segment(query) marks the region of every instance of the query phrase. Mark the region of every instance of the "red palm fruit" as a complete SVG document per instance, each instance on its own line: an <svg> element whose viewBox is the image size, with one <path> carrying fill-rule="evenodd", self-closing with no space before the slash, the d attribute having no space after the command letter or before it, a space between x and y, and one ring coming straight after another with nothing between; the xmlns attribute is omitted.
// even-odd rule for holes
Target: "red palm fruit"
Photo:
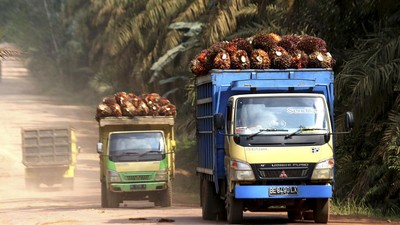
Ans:
<svg viewBox="0 0 400 225"><path fill-rule="evenodd" d="M142 94L141 97L142 101L147 105L150 110L154 108L152 107L155 106L158 102L160 98L160 95L156 93L150 93L148 94Z"/></svg>
<svg viewBox="0 0 400 225"><path fill-rule="evenodd" d="M314 52L308 56L309 58L308 67L311 68L330 68L334 65L335 61L329 52Z"/></svg>
<svg viewBox="0 0 400 225"><path fill-rule="evenodd" d="M112 115L116 117L121 117L122 115L122 113L121 108L119 104L115 103L116 104L113 104L109 106L112 112Z"/></svg>
<svg viewBox="0 0 400 225"><path fill-rule="evenodd" d="M266 34L263 33L253 36L253 40L252 43L254 48L258 48L268 52L272 49L277 46L277 44L281 41L281 37L278 35L274 33L272 33Z"/></svg>
<svg viewBox="0 0 400 225"><path fill-rule="evenodd" d="M108 97L104 97L102 101L104 103L109 106L113 104L117 103L114 96L106 96Z"/></svg>
<svg viewBox="0 0 400 225"><path fill-rule="evenodd" d="M214 61L214 68L217 69L229 69L230 67L230 58L229 53L224 50L222 50L215 56Z"/></svg>
<svg viewBox="0 0 400 225"><path fill-rule="evenodd" d="M250 41L244 38L235 38L230 42L236 43L236 45L238 50L242 50L246 51L247 55L250 56L253 50L253 46Z"/></svg>
<svg viewBox="0 0 400 225"><path fill-rule="evenodd" d="M303 51L297 50L296 52L291 55L292 59L291 61L292 61L290 68L294 68L296 69L303 68L307 68L308 62L308 56Z"/></svg>
<svg viewBox="0 0 400 225"><path fill-rule="evenodd" d="M249 69L250 67L250 61L246 51L243 50L239 50L235 52L231 55L231 68L234 69Z"/></svg>
<svg viewBox="0 0 400 225"><path fill-rule="evenodd" d="M297 48L302 51L303 51L307 54L311 54L314 52L327 52L327 47L326 43L323 39L316 37L307 35L303 35L302 37L301 35L301 41L298 43Z"/></svg>
<svg viewBox="0 0 400 225"><path fill-rule="evenodd" d="M298 43L301 41L301 37L298 35L285 35L281 37L283 38L282 39L278 44L278 46L280 46L284 48L289 54L293 54L296 53Z"/></svg>
<svg viewBox="0 0 400 225"><path fill-rule="evenodd" d="M231 55L235 53L238 49L236 44L238 43L233 42L229 42L224 49L225 50Z"/></svg>
<svg viewBox="0 0 400 225"><path fill-rule="evenodd" d="M136 96L130 96L130 101L136 109L137 108L138 108L141 103L141 101L140 97Z"/></svg>
<svg viewBox="0 0 400 225"><path fill-rule="evenodd" d="M120 106L124 106L125 102L124 104L125 101L129 101L129 97L127 93L125 92L118 92L113 96L115 96L116 104L117 102Z"/></svg>
<svg viewBox="0 0 400 225"><path fill-rule="evenodd" d="M259 49L255 49L254 51L253 49L251 56L250 55L251 68L256 69L266 69L270 67L270 60L268 54L263 50Z"/></svg>
<svg viewBox="0 0 400 225"><path fill-rule="evenodd" d="M159 115L164 116L175 116L176 114L176 108L173 104L170 104L160 107L159 111Z"/></svg>
<svg viewBox="0 0 400 225"><path fill-rule="evenodd" d="M163 97L161 97L159 103L160 106L164 106L170 104L170 102L167 98Z"/></svg>
<svg viewBox="0 0 400 225"><path fill-rule="evenodd" d="M97 106L96 110L96 114L95 118L98 122L101 118L112 116L112 111L110 107L106 104L105 103L101 103Z"/></svg>
<svg viewBox="0 0 400 225"><path fill-rule="evenodd" d="M131 102L127 101L126 101L124 105L125 106L121 106L122 115L125 116L135 116L136 114L136 109Z"/></svg>
<svg viewBox="0 0 400 225"><path fill-rule="evenodd" d="M208 70L198 59L192 59L190 63L190 69L195 76L201 76L207 74L209 72L209 68Z"/></svg>
<svg viewBox="0 0 400 225"><path fill-rule="evenodd" d="M271 62L271 68L280 69L286 69L290 67L292 63L291 58L291 57L286 51L286 50L279 46L277 46L272 49L269 55Z"/></svg>
<svg viewBox="0 0 400 225"><path fill-rule="evenodd" d="M145 102L143 102L140 98L138 101L138 107L136 107L137 111L136 110L137 114L138 115L143 116L147 116L149 113L149 109Z"/></svg>

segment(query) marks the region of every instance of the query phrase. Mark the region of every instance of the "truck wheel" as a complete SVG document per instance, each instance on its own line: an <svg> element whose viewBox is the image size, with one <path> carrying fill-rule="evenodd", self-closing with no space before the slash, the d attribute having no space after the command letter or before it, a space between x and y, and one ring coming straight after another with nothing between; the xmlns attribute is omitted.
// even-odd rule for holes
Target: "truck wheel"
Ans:
<svg viewBox="0 0 400 225"><path fill-rule="evenodd" d="M300 210L290 210L287 212L288 218L291 221L301 220L302 218L302 214Z"/></svg>
<svg viewBox="0 0 400 225"><path fill-rule="evenodd" d="M102 181L101 184L101 207L106 208L108 208L107 195L107 190L105 182Z"/></svg>
<svg viewBox="0 0 400 225"><path fill-rule="evenodd" d="M160 197L160 204L158 204L162 207L170 207L172 204L172 186L169 186L167 190L162 191L162 193Z"/></svg>
<svg viewBox="0 0 400 225"><path fill-rule="evenodd" d="M107 202L108 208L117 208L119 207L120 199L118 195L118 194L108 191L107 196Z"/></svg>
<svg viewBox="0 0 400 225"><path fill-rule="evenodd" d="M309 211L311 210L307 211L304 211L303 214L304 220L314 220L314 218L313 211Z"/></svg>
<svg viewBox="0 0 400 225"><path fill-rule="evenodd" d="M221 200L218 197L214 190L214 183L203 179L201 182L202 185L201 189L201 193L202 201L201 199L202 207L202 218L205 220L216 220L218 216L218 206Z"/></svg>
<svg viewBox="0 0 400 225"><path fill-rule="evenodd" d="M106 183L107 182L101 182L101 206L104 208L118 208L119 206L119 196L116 194L107 190Z"/></svg>
<svg viewBox="0 0 400 225"><path fill-rule="evenodd" d="M328 223L329 219L330 203L330 199L326 198L327 199L315 199L315 206L313 216L314 214L314 221L317 223Z"/></svg>
<svg viewBox="0 0 400 225"><path fill-rule="evenodd" d="M243 218L243 203L241 200L235 199L233 195L231 194L230 193L226 199L226 204L227 220L229 224L239 224L242 222Z"/></svg>

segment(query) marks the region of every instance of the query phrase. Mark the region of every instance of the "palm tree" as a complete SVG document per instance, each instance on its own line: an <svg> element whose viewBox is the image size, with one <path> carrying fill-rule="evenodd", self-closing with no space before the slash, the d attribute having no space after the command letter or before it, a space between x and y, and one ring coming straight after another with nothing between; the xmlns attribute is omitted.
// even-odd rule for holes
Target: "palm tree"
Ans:
<svg viewBox="0 0 400 225"><path fill-rule="evenodd" d="M397 12L376 23L375 30L364 39L357 42L356 49L351 53L350 60L345 63L343 69L336 79L336 84L339 102L343 105L352 106L358 121L357 126L352 135L344 141L350 141L350 146L339 148L339 154L343 168L339 182L344 183L348 182L351 187L350 191L339 188L339 193L348 197L361 200L372 205L380 205L387 213L391 210L399 212L400 182L400 159L398 150L400 122L400 94L399 90L400 80L400 38L399 25L400 19L399 15L400 11L397 7ZM351 179L343 173L352 173Z"/></svg>

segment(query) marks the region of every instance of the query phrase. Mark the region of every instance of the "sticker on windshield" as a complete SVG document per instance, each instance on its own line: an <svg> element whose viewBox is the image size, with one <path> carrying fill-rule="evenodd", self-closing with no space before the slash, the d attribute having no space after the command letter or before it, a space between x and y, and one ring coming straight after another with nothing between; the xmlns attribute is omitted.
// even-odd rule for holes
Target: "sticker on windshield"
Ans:
<svg viewBox="0 0 400 225"><path fill-rule="evenodd" d="M302 107L296 108L290 107L288 108L287 109L287 113L292 114L317 114L318 112L319 111L315 108L311 107Z"/></svg>

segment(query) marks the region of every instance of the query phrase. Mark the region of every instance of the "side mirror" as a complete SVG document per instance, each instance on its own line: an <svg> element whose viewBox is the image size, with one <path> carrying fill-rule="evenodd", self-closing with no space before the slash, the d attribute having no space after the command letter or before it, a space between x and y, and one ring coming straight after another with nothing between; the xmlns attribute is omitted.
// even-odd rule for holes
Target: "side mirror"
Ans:
<svg viewBox="0 0 400 225"><path fill-rule="evenodd" d="M171 140L171 148L174 149L176 148L176 141L175 140Z"/></svg>
<svg viewBox="0 0 400 225"><path fill-rule="evenodd" d="M345 124L347 129L349 129L353 128L354 124L354 120L353 113L351 112L346 112Z"/></svg>
<svg viewBox="0 0 400 225"><path fill-rule="evenodd" d="M103 144L101 143L97 143L97 151L98 153L102 153L103 151L102 152Z"/></svg>
<svg viewBox="0 0 400 225"><path fill-rule="evenodd" d="M213 115L213 119L214 129L217 130L223 130L225 125L224 122L224 117L222 113L218 113Z"/></svg>

